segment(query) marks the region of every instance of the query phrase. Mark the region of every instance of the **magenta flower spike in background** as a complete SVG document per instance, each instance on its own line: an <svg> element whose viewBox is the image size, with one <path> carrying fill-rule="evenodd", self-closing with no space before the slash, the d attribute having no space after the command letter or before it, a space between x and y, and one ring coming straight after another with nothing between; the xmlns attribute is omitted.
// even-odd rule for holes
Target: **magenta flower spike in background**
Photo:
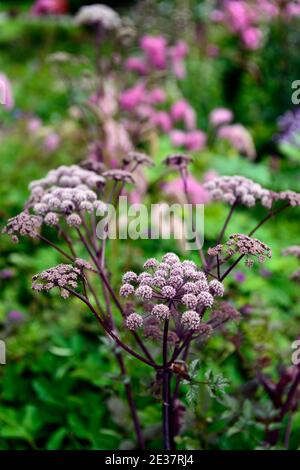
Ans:
<svg viewBox="0 0 300 470"><path fill-rule="evenodd" d="M37 15L35 16L44 15L56 15L63 14L67 13L68 9L68 4L67 0L36 0L32 7L31 11L32 15Z"/></svg>
<svg viewBox="0 0 300 470"><path fill-rule="evenodd" d="M183 122L188 130L194 130L196 125L196 115L194 110L190 105L185 99L181 99L174 103L171 109L171 115L174 123L181 121Z"/></svg>
<svg viewBox="0 0 300 470"><path fill-rule="evenodd" d="M147 61L151 66L160 70L164 70L167 65L167 46L166 39L162 36L150 36L146 35L141 38L140 45L146 55Z"/></svg>
<svg viewBox="0 0 300 470"><path fill-rule="evenodd" d="M168 113L164 111L159 111L153 114L152 120L153 124L158 127L161 131L165 133L169 133L171 131L172 127L172 122L170 117Z"/></svg>
<svg viewBox="0 0 300 470"><path fill-rule="evenodd" d="M173 72L178 79L183 79L186 75L186 71L184 61L188 53L188 48L187 44L183 41L179 41L175 46L169 48L169 54L171 59Z"/></svg>
<svg viewBox="0 0 300 470"><path fill-rule="evenodd" d="M192 203L195 204L207 204L210 200L210 196L208 191L204 188L202 184L197 181L193 176L189 175L186 180L188 189ZM184 197L184 186L183 182L181 178L177 178L173 180L164 184L163 189L166 194L173 197Z"/></svg>
<svg viewBox="0 0 300 470"><path fill-rule="evenodd" d="M134 109L134 108L142 103L145 97L145 88L143 84L137 84L137 85L122 92L120 99L120 103L122 108L128 111L130 111Z"/></svg>
<svg viewBox="0 0 300 470"><path fill-rule="evenodd" d="M0 104L4 106L6 110L11 110L14 106L14 101L11 83L6 75L2 73L0 73Z"/></svg>
<svg viewBox="0 0 300 470"><path fill-rule="evenodd" d="M188 132L185 137L185 146L187 150L192 151L199 151L203 149L205 145L206 141L206 135L203 131L199 130L195 130L195 131Z"/></svg>
<svg viewBox="0 0 300 470"><path fill-rule="evenodd" d="M125 68L130 71L136 72L141 75L147 75L147 74L149 70L146 63L143 60L143 59L136 57L129 57L125 62Z"/></svg>
<svg viewBox="0 0 300 470"><path fill-rule="evenodd" d="M242 31L242 37L245 44L247 48L252 49L256 49L261 46L262 36L262 32L259 28L253 27L249 27Z"/></svg>

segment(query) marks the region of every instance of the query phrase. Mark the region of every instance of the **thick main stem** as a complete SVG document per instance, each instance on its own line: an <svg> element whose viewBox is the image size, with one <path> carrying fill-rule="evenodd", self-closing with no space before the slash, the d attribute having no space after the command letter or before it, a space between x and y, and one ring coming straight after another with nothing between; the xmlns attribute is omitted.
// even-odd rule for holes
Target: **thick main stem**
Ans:
<svg viewBox="0 0 300 470"><path fill-rule="evenodd" d="M167 349L168 337L169 320L166 320L164 325L163 344L163 358L162 395L162 402L163 428L163 432L164 450L171 450L170 422L170 371L168 367Z"/></svg>

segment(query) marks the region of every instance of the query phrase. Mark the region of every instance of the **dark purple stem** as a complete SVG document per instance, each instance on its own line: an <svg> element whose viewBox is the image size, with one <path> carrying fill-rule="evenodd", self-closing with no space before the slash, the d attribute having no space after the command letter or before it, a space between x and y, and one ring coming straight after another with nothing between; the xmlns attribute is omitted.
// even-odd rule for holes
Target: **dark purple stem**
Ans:
<svg viewBox="0 0 300 470"><path fill-rule="evenodd" d="M163 361L162 384L162 400L163 428L163 432L164 450L171 450L170 422L170 380L171 376L170 371L168 365L167 351L168 343L168 336L169 320L166 320L164 325L163 342Z"/></svg>

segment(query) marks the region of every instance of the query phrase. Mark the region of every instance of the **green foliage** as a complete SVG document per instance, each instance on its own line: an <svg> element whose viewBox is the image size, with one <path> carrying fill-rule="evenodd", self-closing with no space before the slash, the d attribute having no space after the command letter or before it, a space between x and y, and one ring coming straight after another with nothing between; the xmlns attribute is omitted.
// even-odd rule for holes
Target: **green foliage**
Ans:
<svg viewBox="0 0 300 470"><path fill-rule="evenodd" d="M34 295L30 288L31 275L62 261L54 251L34 241L23 240L14 247L7 237L1 237L0 271L10 269L11 278L0 277L0 335L7 343L7 366L0 366L0 449L131 449L135 447L135 437L123 386L130 381L149 448L161 449L161 413L156 397L149 395L155 380L147 368L126 357L128 376L121 376L114 355L114 345L102 335L94 321L80 303L74 300L61 301L53 295ZM257 370L266 373L276 382L280 379L281 365L291 366L291 345L299 331L300 308L298 288L288 278L298 267L297 261L280 255L283 247L299 243L299 210L288 209L256 234L273 249L273 258L266 265L247 270L243 264L238 268L247 279L240 283L234 273L226 284L226 292L237 309L248 307L248 313L243 313L240 324L225 328L204 344L197 343L191 350L192 360L188 369L189 379L182 382L178 400L185 408L182 426L176 440L178 449L262 449L267 430L279 430L280 436L276 449L282 449L287 419L278 424L278 412L257 380ZM300 192L299 149L286 144L278 148L272 138L277 129L276 121L291 105L291 82L300 75L299 51L297 47L299 24L291 23L287 29L278 24L272 25L264 48L246 53L232 35L221 27L206 25L209 11L196 1L191 1L193 20L201 22L196 25L205 38L190 41L190 53L187 65L188 76L180 83L180 90L197 111L198 126L211 133L208 121L209 111L225 105L234 111L235 121L245 125L254 139L258 155L254 163L224 144L216 142L203 151L194 153L193 176L201 182L207 170L213 169L222 175L242 174L274 190L292 189ZM73 96L63 78L47 61L49 54L62 50L94 60L90 33L78 30L69 19L41 18L33 20L26 16L8 18L0 15L0 70L11 79L17 108L9 114L0 105L1 227L9 217L21 211L28 194L28 184L58 165L76 163L86 156L88 144L80 123L74 123L69 115L79 96ZM117 290L122 271L139 268L145 258L181 249L170 240L110 243L107 249L112 281ZM145 201L149 204L164 198L161 188L163 167L161 161L173 151L169 137L155 135L147 150L152 151L157 165L145 172L149 185ZM173 16L168 13L176 2L156 2L159 17L138 23L142 33L163 32L173 38ZM40 117L44 130L59 132L62 138L61 146L51 154L44 151L41 139L31 136L26 128L28 117ZM228 212L228 206L213 203L205 213L205 248L212 245ZM225 233L249 232L266 213L262 208L239 208ZM290 448L299 450L300 411L293 414ZM67 68L75 81L81 80L90 69L82 65ZM24 316L23 322L8 326L7 315L13 310L19 310ZM206 55L207 44L216 44L221 52L217 58ZM181 33L189 39L196 26L192 23ZM177 91L170 82L170 95L177 96ZM1 2L1 11L7 11L8 2ZM13 2L25 9L27 2ZM197 261L197 253L189 253L189 257ZM157 347L149 342L150 347L157 353ZM135 18L135 10L126 12ZM109 46L102 52L109 56Z"/></svg>

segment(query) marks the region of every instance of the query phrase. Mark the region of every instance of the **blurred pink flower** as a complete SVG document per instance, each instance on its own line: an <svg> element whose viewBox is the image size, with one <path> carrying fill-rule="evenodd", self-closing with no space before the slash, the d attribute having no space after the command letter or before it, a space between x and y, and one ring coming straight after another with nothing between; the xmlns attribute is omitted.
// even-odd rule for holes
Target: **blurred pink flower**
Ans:
<svg viewBox="0 0 300 470"><path fill-rule="evenodd" d="M232 146L239 152L247 156L253 160L256 156L256 152L254 143L250 133L245 127L240 124L235 124L233 125L226 125L219 128L217 135L220 139L224 139L229 141Z"/></svg>
<svg viewBox="0 0 300 470"><path fill-rule="evenodd" d="M147 102L153 105L158 104L165 102L166 98L166 94L164 90L160 88L155 88L148 93L147 98Z"/></svg>
<svg viewBox="0 0 300 470"><path fill-rule="evenodd" d="M131 204L140 204L142 203L142 199L141 195L138 190L133 190L129 192L129 199Z"/></svg>
<svg viewBox="0 0 300 470"><path fill-rule="evenodd" d="M186 70L184 62L181 60L174 60L172 64L173 71L175 76L179 79L184 79L186 75Z"/></svg>
<svg viewBox="0 0 300 470"><path fill-rule="evenodd" d="M34 118L29 119L27 123L27 129L30 134L34 134L38 132L40 129L42 125L42 120L36 117L32 117Z"/></svg>
<svg viewBox="0 0 300 470"><path fill-rule="evenodd" d="M145 89L143 84L138 84L133 87L123 91L120 97L120 103L122 108L129 111L133 109L137 106L142 103L145 97Z"/></svg>
<svg viewBox="0 0 300 470"><path fill-rule="evenodd" d="M44 149L48 152L52 152L56 150L58 147L60 143L60 136L55 132L50 132L45 138L43 144Z"/></svg>
<svg viewBox="0 0 300 470"><path fill-rule="evenodd" d="M174 130L170 132L170 136L171 142L174 147L178 147L186 145L185 144L185 136L186 136L185 132L178 130Z"/></svg>
<svg viewBox="0 0 300 470"><path fill-rule="evenodd" d="M154 108L150 105L143 103L142 102L135 110L135 112L137 116L143 119L152 119L155 113L155 112Z"/></svg>
<svg viewBox="0 0 300 470"><path fill-rule="evenodd" d="M135 57L131 57L127 59L125 63L125 68L128 70L136 72L140 74L141 75L146 75L148 72L148 68L144 61L142 59Z"/></svg>
<svg viewBox="0 0 300 470"><path fill-rule="evenodd" d="M152 121L154 125L158 127L161 131L165 133L169 133L171 130L172 126L172 122L170 117L168 113L164 111L157 111L153 116Z"/></svg>
<svg viewBox="0 0 300 470"><path fill-rule="evenodd" d="M196 125L196 114L194 110L186 100L182 99L172 105L171 111L171 115L174 122L180 121L184 122L187 129L190 130L194 130Z"/></svg>
<svg viewBox="0 0 300 470"><path fill-rule="evenodd" d="M291 3L290 1L286 7L286 13L288 17L296 17L300 16L300 5L299 1L292 1Z"/></svg>
<svg viewBox="0 0 300 470"><path fill-rule="evenodd" d="M171 143L175 147L184 147L188 150L192 151L201 150L204 146L206 142L206 135L202 130L197 130L189 132L185 132L180 130L174 130L170 132Z"/></svg>
<svg viewBox="0 0 300 470"><path fill-rule="evenodd" d="M167 48L166 39L161 36L150 36L146 35L141 38L140 45L146 55L147 61L150 65L158 69L162 70L166 68L167 62Z"/></svg>
<svg viewBox="0 0 300 470"><path fill-rule="evenodd" d="M250 26L250 19L249 10L247 6L246 2L238 0L230 0L225 3L225 12L228 19L229 23L233 30L238 31L244 30Z"/></svg>
<svg viewBox="0 0 300 470"><path fill-rule="evenodd" d="M263 38L262 31L258 28L254 27L250 27L242 31L242 38L247 48L250 49L254 50L260 47L261 46L262 36Z"/></svg>
<svg viewBox="0 0 300 470"><path fill-rule="evenodd" d="M217 126L231 122L233 118L233 114L231 110L224 108L217 108L210 112L209 119L210 123L214 126Z"/></svg>
<svg viewBox="0 0 300 470"><path fill-rule="evenodd" d="M202 131L200 130L197 130L186 133L185 138L185 146L188 150L193 151L202 150L206 143L206 134Z"/></svg>
<svg viewBox="0 0 300 470"><path fill-rule="evenodd" d="M203 204L208 203L210 199L209 194L204 188L201 183L198 182L193 176L189 175L187 178L187 186L190 197L193 204ZM183 182L181 178L177 178L173 180L164 184L163 187L164 192L168 195L174 197L179 200L184 198L184 189Z"/></svg>
<svg viewBox="0 0 300 470"><path fill-rule="evenodd" d="M188 47L187 43L184 41L180 40L174 46L170 48L170 53L173 59L184 59L187 55L189 50Z"/></svg>
<svg viewBox="0 0 300 470"><path fill-rule="evenodd" d="M188 52L188 48L187 44L183 41L179 41L176 45L170 48L169 49L169 54L171 59L173 72L178 79L182 79L186 76L186 71L185 67L184 60Z"/></svg>
<svg viewBox="0 0 300 470"><path fill-rule="evenodd" d="M277 16L279 12L278 6L268 0L260 0L260 5L259 5L262 12L267 15L268 18L272 18Z"/></svg>
<svg viewBox="0 0 300 470"><path fill-rule="evenodd" d="M31 9L31 13L34 15L38 15L49 14L55 15L64 14L68 12L68 1L66 0L37 0L34 4Z"/></svg>
<svg viewBox="0 0 300 470"><path fill-rule="evenodd" d="M4 106L7 110L11 110L14 106L14 102L11 84L6 75L2 73L0 73L0 104L4 105Z"/></svg>
<svg viewBox="0 0 300 470"><path fill-rule="evenodd" d="M223 11L215 9L215 10L212 11L210 15L210 19L215 22L221 22L223 21L225 16Z"/></svg>
<svg viewBox="0 0 300 470"><path fill-rule="evenodd" d="M103 119L113 117L118 111L119 107L117 90L114 84L112 79L108 79L102 88L102 91L94 94L90 97L89 101L100 109L101 113Z"/></svg>
<svg viewBox="0 0 300 470"><path fill-rule="evenodd" d="M120 123L112 119L107 119L104 124L105 142L105 150L108 155L110 159L115 158L117 159L125 155L132 150L132 143L130 139L129 135L125 127Z"/></svg>
<svg viewBox="0 0 300 470"><path fill-rule="evenodd" d="M214 179L218 176L219 176L217 172L214 170L211 170L207 171L204 175L203 180L205 183L212 180L213 179Z"/></svg>

